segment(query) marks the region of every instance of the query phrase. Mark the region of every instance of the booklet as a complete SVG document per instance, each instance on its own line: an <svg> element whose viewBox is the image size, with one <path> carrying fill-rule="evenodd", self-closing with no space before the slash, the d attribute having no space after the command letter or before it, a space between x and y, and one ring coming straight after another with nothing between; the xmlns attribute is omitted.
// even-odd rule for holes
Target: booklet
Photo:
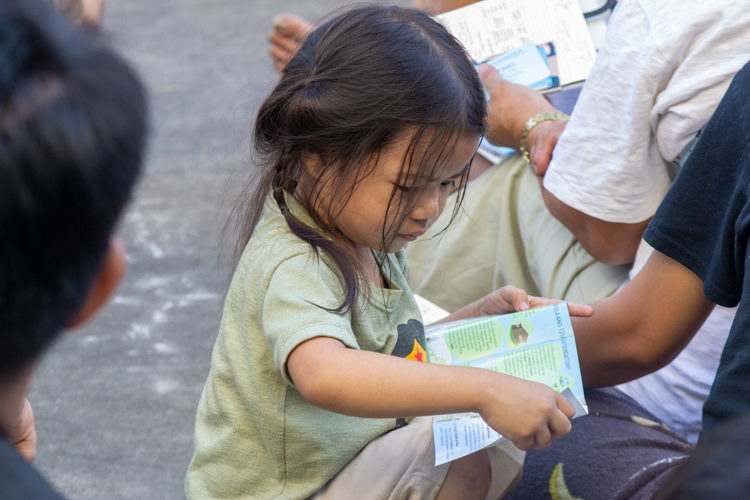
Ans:
<svg viewBox="0 0 750 500"><path fill-rule="evenodd" d="M553 74L549 59L556 57L554 46L550 41L542 46L537 46L530 41L525 43L518 48L501 55L476 64L486 63L494 67L504 79L514 83L524 85L537 90L547 90L559 86L559 79L557 73Z"/></svg>
<svg viewBox="0 0 750 500"><path fill-rule="evenodd" d="M559 303L549 306L505 315L491 316L430 326L425 331L428 361L432 363L483 368L528 380L546 384L566 396L576 408L576 417L587 414L580 369L571 322L566 303ZM475 413L433 416L433 430L436 454L435 461L436 466L462 457L506 439L491 428Z"/></svg>
<svg viewBox="0 0 750 500"><path fill-rule="evenodd" d="M530 40L537 46L552 42L557 57L560 85L564 86L587 78L596 57L596 49L579 4L579 0L485 0L436 16L465 47L473 59L478 62L488 60L514 50Z"/></svg>

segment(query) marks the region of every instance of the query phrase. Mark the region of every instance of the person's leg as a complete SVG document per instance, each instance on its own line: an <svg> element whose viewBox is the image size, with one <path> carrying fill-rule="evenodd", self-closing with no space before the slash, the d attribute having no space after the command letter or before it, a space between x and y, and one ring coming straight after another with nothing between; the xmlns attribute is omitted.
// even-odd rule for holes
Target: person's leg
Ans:
<svg viewBox="0 0 750 500"><path fill-rule="evenodd" d="M447 475L437 495L434 500L452 500L469 499L484 500L489 490L492 472L489 458L486 452L480 451L452 462Z"/></svg>
<svg viewBox="0 0 750 500"><path fill-rule="evenodd" d="M520 245L501 244L498 249L498 269L502 274L504 283L513 284L515 266L522 265L528 269L540 295L578 303L589 303L615 293L628 276L631 265L613 266L600 263L588 253L568 229L552 216L542 198L538 179L527 165L519 163L517 182L512 188L515 198L513 206L508 206L501 219L500 238L505 241L519 235ZM505 192L506 197L512 196L510 192Z"/></svg>
<svg viewBox="0 0 750 500"><path fill-rule="evenodd" d="M512 500L575 499L650 499L661 483L674 467L692 453L694 447L681 436L667 429L652 415L632 399L615 389L597 389L584 392L590 414L574 420L571 433L563 439L557 440L547 449L528 451L524 467L524 474L519 484L506 498Z"/></svg>
<svg viewBox="0 0 750 500"><path fill-rule="evenodd" d="M520 155L515 154L505 159L468 185L462 206L456 219L445 232L441 234L451 217L456 201L455 196L450 200L441 217L424 236L407 247L409 278L413 291L449 311L453 311L505 285L515 285L534 295L586 303L613 294L627 276L628 266L609 266L598 262L586 252L569 231L550 214L543 202L536 178Z"/></svg>
<svg viewBox="0 0 750 500"><path fill-rule="evenodd" d="M460 499L495 499L509 487L522 465L524 454L507 443L440 466L434 467L435 456L431 417L418 417L405 427L386 434L371 442L320 490L308 498L316 500L324 500L355 497L369 500L394 499L431 500L437 498L441 500Z"/></svg>

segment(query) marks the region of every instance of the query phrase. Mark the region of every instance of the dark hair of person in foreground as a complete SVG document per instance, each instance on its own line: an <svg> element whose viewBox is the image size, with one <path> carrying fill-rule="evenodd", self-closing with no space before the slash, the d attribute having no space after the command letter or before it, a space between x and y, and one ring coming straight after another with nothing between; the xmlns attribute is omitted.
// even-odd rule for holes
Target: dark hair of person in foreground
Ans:
<svg viewBox="0 0 750 500"><path fill-rule="evenodd" d="M2 0L0 10L0 379L11 379L32 363L63 329L70 325L87 299L107 253L114 228L139 174L147 129L146 93L134 72L106 46L66 20L47 3L36 0Z"/></svg>
<svg viewBox="0 0 750 500"><path fill-rule="evenodd" d="M655 498L657 500L747 500L750 496L750 414L745 414L722 425L700 441L694 453L677 467L664 482Z"/></svg>
<svg viewBox="0 0 750 500"><path fill-rule="evenodd" d="M267 194L272 190L277 201L283 206L283 191L293 195L303 173L306 158L315 157L325 166L325 172L305 187L306 199L298 199L316 223L332 240L307 227L286 210L285 217L293 233L330 256L341 272L346 295L336 312L344 313L353 306L360 292L367 293L368 287L359 288L364 271L348 249L352 244L334 223L360 180L371 174L380 152L404 139L408 145L401 169L402 184L410 174L418 178L429 178L440 170L462 135L480 136L485 130L487 106L482 84L471 60L463 47L444 27L422 11L397 7L363 6L335 14L311 33L283 71L279 82L259 110L254 129L255 171L235 213L240 219L240 235L235 258L235 266L262 213ZM418 192L401 192L394 186L386 219L382 229L383 253L396 236L396 232L417 200ZM323 203L321 192L343 192L343 201L335 204ZM468 177L468 168L460 182L460 197Z"/></svg>

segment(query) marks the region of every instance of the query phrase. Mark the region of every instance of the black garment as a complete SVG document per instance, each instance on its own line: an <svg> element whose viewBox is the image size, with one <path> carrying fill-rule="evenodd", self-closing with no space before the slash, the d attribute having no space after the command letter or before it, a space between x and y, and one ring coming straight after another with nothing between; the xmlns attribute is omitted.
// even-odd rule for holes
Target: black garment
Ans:
<svg viewBox="0 0 750 500"><path fill-rule="evenodd" d="M750 121L750 63L738 72L710 121L703 130L699 140L649 226L644 237L654 248L687 267L703 280L705 294L711 301L726 307L739 307L722 354L715 381L703 410L703 435L728 418L750 411L750 292L750 273L748 241L750 237Z"/></svg>
<svg viewBox="0 0 750 500"><path fill-rule="evenodd" d="M56 493L44 480L36 470L21 457L7 440L0 438L0 499L5 500L65 500Z"/></svg>
<svg viewBox="0 0 750 500"><path fill-rule="evenodd" d="M527 451L522 478L517 487L506 496L506 500L605 500L641 500L650 499L673 467L692 453L694 447L681 436L667 428L634 400L616 388L585 390L590 415L573 420L571 433L563 439L555 440L548 449Z"/></svg>

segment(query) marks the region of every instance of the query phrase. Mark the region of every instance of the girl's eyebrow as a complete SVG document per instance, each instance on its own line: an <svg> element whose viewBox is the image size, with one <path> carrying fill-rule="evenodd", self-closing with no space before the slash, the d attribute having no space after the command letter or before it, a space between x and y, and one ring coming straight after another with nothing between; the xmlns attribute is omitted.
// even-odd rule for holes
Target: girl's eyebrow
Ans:
<svg viewBox="0 0 750 500"><path fill-rule="evenodd" d="M465 174L468 169L470 165L468 163L461 171L445 180L453 180L459 178ZM415 180L419 175L415 173L408 173L405 177L404 181L409 182ZM431 177L426 179L427 182L444 182L439 178ZM398 182L394 182L395 185Z"/></svg>
<svg viewBox="0 0 750 500"><path fill-rule="evenodd" d="M467 163L462 170L455 175L449 178L450 179L455 179L460 177L464 175L470 167L470 163Z"/></svg>
<svg viewBox="0 0 750 500"><path fill-rule="evenodd" d="M464 167L461 171L445 180L454 180L463 176L469 168L471 164L468 164L464 166ZM441 180L439 179L435 179L431 178L430 181L432 182L436 182Z"/></svg>

